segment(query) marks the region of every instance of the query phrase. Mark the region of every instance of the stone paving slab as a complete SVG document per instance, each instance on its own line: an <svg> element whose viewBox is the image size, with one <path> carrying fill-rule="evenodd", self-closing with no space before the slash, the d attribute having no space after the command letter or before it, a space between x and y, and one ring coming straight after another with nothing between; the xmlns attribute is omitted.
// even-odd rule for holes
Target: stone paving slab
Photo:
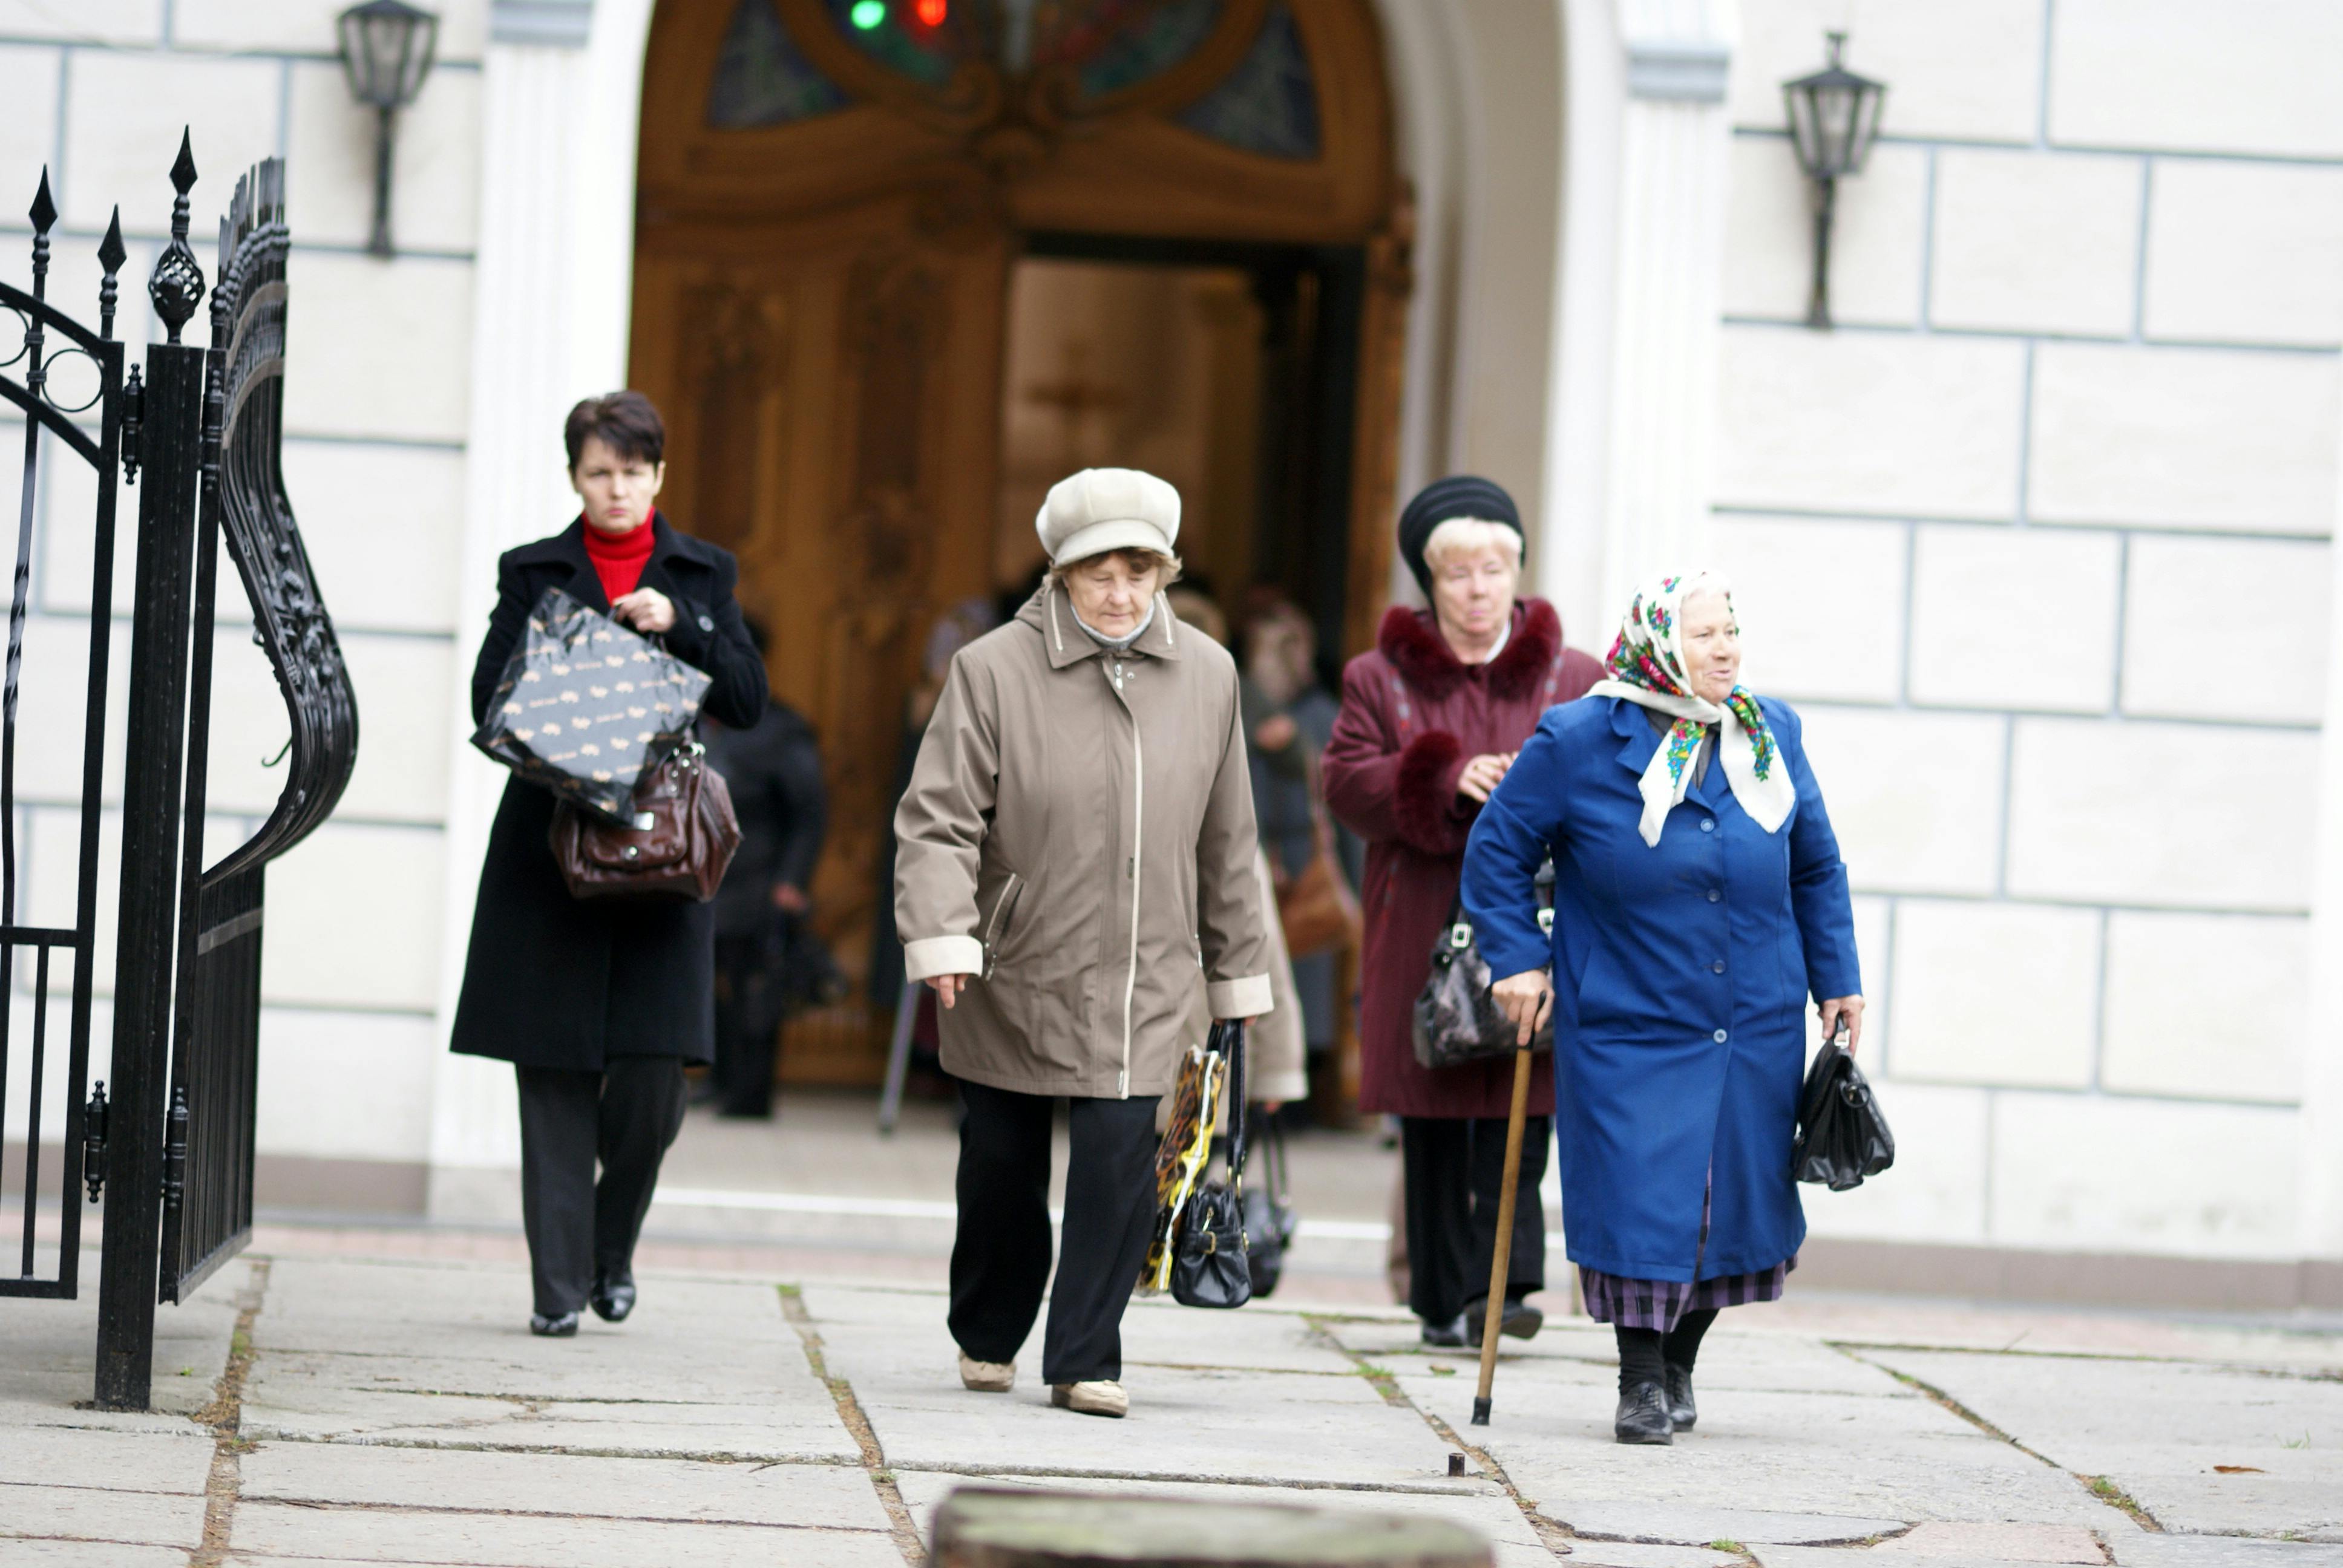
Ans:
<svg viewBox="0 0 2343 1568"><path fill-rule="evenodd" d="M200 1544L206 1508L202 1497L0 1482L0 1542L9 1533L33 1537L173 1546L186 1552ZM0 1551L0 1561L5 1561L15 1548Z"/></svg>
<svg viewBox="0 0 2343 1568"><path fill-rule="evenodd" d="M1730 1542L1751 1547L1775 1544L1827 1546L1849 1545L1903 1528L1900 1521L1749 1508L1714 1507L1678 1503L1656 1503L1616 1500L1593 1503L1549 1503L1541 1508L1548 1516L1564 1515L1578 1534L1673 1548ZM1599 1553L1613 1550L1598 1541L1593 1549ZM1685 1496L1698 1495L1688 1488Z"/></svg>
<svg viewBox="0 0 2343 1568"><path fill-rule="evenodd" d="M369 1352L348 1353L276 1351L261 1340L267 1379L287 1395L304 1387L352 1389L390 1394L458 1394L524 1400L648 1401L665 1403L770 1403L830 1407L832 1398L813 1376L800 1339L791 1332L786 1340L735 1344L727 1362L682 1367L655 1354L636 1359L616 1335L570 1340L524 1339L498 1352L424 1356Z"/></svg>
<svg viewBox="0 0 2343 1568"><path fill-rule="evenodd" d="M2343 1545L2141 1532L2114 1542L2114 1559L2125 1568L2343 1568Z"/></svg>
<svg viewBox="0 0 2343 1568"><path fill-rule="evenodd" d="M1134 1299L1122 1322L1123 1357L1127 1366L1226 1367L1349 1374L1354 1370L1349 1357L1321 1342L1305 1316L1257 1303L1234 1312L1208 1312L1182 1307L1163 1299ZM809 1286L800 1297L818 1331L828 1322L926 1333L941 1332L949 1299L940 1292ZM1023 1358L1029 1372L1038 1373L1042 1324L1038 1322Z"/></svg>
<svg viewBox="0 0 2343 1568"><path fill-rule="evenodd" d="M1700 1547L1586 1539L1583 1537L1571 1541L1570 1563L1574 1568L1736 1568L1742 1560L1731 1554Z"/></svg>
<svg viewBox="0 0 2343 1568"><path fill-rule="evenodd" d="M1989 1355L1885 1350L1865 1352L1870 1360L1921 1380L2073 1473L2110 1478L2166 1527L2182 1533L2297 1535L2343 1541L2343 1381L2277 1375L2227 1366L2108 1358ZM2246 1467L2225 1474L2216 1465Z"/></svg>
<svg viewBox="0 0 2343 1568"><path fill-rule="evenodd" d="M797 1465L395 1448L343 1444L275 1442L242 1456L240 1494L245 1503L274 1502L645 1518L887 1531L891 1524L867 1473L859 1465Z"/></svg>
<svg viewBox="0 0 2343 1568"><path fill-rule="evenodd" d="M1017 1388L1008 1395L971 1393L959 1385L955 1350L939 1313L920 1323L876 1328L840 1322L832 1297L809 1289L805 1301L820 1331L828 1370L849 1380L890 1466L935 1470L1000 1470L1202 1481L1272 1480L1350 1485L1421 1484L1445 1490L1446 1446L1414 1412L1386 1404L1366 1379L1358 1375L1138 1367L1125 1369L1133 1413L1118 1422L1052 1410L1036 1373L1038 1345L1029 1350Z"/></svg>
<svg viewBox="0 0 2343 1568"><path fill-rule="evenodd" d="M1338 1488L1277 1488L1131 1481L1099 1482L1042 1477L989 1477L978 1482L962 1475L898 1470L897 1483L923 1541L931 1539L934 1509L955 1489L971 1484L988 1487L1016 1486L1117 1496L1171 1498L1205 1503L1256 1504L1270 1502L1313 1507L1433 1516L1463 1523L1491 1542L1498 1568L1554 1568L1555 1559L1517 1506L1506 1496L1450 1496Z"/></svg>
<svg viewBox="0 0 2343 1568"><path fill-rule="evenodd" d="M10 1483L199 1495L205 1493L216 1445L210 1433L181 1420L175 1432L139 1432L15 1426L0 1414L0 1477ZM8 1524L5 1514L0 1514L0 1529Z"/></svg>
<svg viewBox="0 0 2343 1568"><path fill-rule="evenodd" d="M186 1548L111 1543L21 1539L0 1534L5 1549L0 1556L11 1568L184 1568L189 1556Z"/></svg>
<svg viewBox="0 0 2343 1568"><path fill-rule="evenodd" d="M2129 1523L2066 1476L1917 1395L1740 1392L1701 1388L1701 1425L1669 1447L1624 1447L1612 1439L1616 1385L1593 1388L1521 1378L1509 1382L1501 1371L1491 1428L1468 1428L1473 1383L1463 1378L1402 1378L1408 1395L1485 1446L1523 1493L1580 1532L1694 1543L1753 1537L1701 1524L1634 1530L1591 1524L1590 1518L1616 1519L1613 1504L1663 1514L1696 1499L1695 1517L1717 1509L1887 1523L1885 1529L1925 1520L2068 1523L2097 1530ZM1815 1538L1807 1525L1756 1538L1795 1545Z"/></svg>
<svg viewBox="0 0 2343 1568"><path fill-rule="evenodd" d="M650 1568L902 1568L902 1556L888 1533L752 1525L426 1511L325 1509L262 1503L238 1506L229 1561L281 1567L286 1557L337 1563L462 1564L493 1568L578 1568L578 1564L639 1564Z"/></svg>
<svg viewBox="0 0 2343 1568"><path fill-rule="evenodd" d="M1895 1395L1906 1392L1889 1373L1817 1342L1778 1335L1714 1331L1704 1342L1699 1372L1702 1390ZM1501 1345L1498 1379L1502 1386L1523 1378L1615 1390L1618 1362L1615 1337L1606 1326L1597 1332L1550 1325L1532 1341L1504 1340ZM1327 1327L1343 1344L1378 1364L1405 1375L1443 1365L1470 1379L1477 1379L1478 1352L1467 1350L1424 1351L1413 1334L1393 1334L1380 1325L1335 1322Z"/></svg>
<svg viewBox="0 0 2343 1568"><path fill-rule="evenodd" d="M245 1405L242 1432L254 1439L547 1450L571 1448L592 1453L811 1461L856 1459L860 1451L831 1409L799 1412L769 1405L548 1402L539 1404L472 1396L375 1393L361 1390L326 1388L282 1403L265 1380L256 1378L260 1386Z"/></svg>
<svg viewBox="0 0 2343 1568"><path fill-rule="evenodd" d="M96 1314L96 1258L86 1254L79 1300L12 1299L0 1305L5 1353L0 1355L0 1426L61 1424L124 1431L185 1429L185 1418L209 1403L229 1356L237 1312L234 1298L246 1286L249 1265L240 1260L225 1266L188 1303L158 1307L155 1321L153 1410L148 1412L115 1412L75 1410L72 1406L93 1397Z"/></svg>
<svg viewBox="0 0 2343 1568"><path fill-rule="evenodd" d="M2090 1532L2077 1526L2056 1525L1925 1522L1871 1548L1871 1554L1896 1563L1985 1559L2011 1563L2101 1565L2107 1561L2106 1550Z"/></svg>

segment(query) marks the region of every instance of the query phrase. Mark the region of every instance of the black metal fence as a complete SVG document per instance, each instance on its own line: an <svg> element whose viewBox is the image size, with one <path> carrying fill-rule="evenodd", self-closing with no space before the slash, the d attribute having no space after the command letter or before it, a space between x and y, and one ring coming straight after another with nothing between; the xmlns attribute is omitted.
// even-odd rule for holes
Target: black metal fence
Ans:
<svg viewBox="0 0 2343 1568"><path fill-rule="evenodd" d="M166 334L126 377L124 347L112 337L123 246L118 218L101 246L100 327L93 332L45 298L55 211L45 176L34 208L32 291L0 285L0 305L25 323L24 347L0 366L0 396L24 415L25 436L5 691L0 699L0 1105L20 1056L33 1092L24 1146L17 1277L0 1276L0 1295L75 1295L84 1187L105 1205L96 1393L100 1406L143 1409L149 1398L155 1305L182 1300L248 1241L251 1222L266 867L327 819L356 765L356 698L288 502L281 473L288 236L281 162L264 162L242 179L220 231L216 282L209 285L187 237L196 166L185 138L174 167L171 233L147 288ZM45 450L57 449L88 466L97 498L86 520L48 505L48 542L86 527L92 563L74 924L53 928L18 924L16 758L18 693ZM223 545L252 604L256 633L287 706L289 763L280 798L256 834L207 866L205 837L216 561ZM87 1077L113 587L116 469L139 493L121 827L121 880L110 1080L82 1098ZM62 1168L51 1188L42 1185L45 1106L55 1064L49 999L68 987ZM62 406L49 387L56 362L77 354L96 368L96 390L85 403ZM15 1039L22 964L30 963L28 1048ZM210 347L179 341L209 290ZM42 1247L43 1216L56 1212L54 1250Z"/></svg>

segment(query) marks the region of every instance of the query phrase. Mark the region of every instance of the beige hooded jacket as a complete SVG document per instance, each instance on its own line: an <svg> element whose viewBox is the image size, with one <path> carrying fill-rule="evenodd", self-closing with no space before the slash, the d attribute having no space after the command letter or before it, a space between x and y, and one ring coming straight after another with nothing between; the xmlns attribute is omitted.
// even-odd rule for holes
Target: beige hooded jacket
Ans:
<svg viewBox="0 0 2343 1568"><path fill-rule="evenodd" d="M1256 835L1232 658L1214 641L1181 626L1161 595L1140 639L1121 654L1101 648L1077 623L1062 589L1049 583L1008 623L957 654L897 815L896 914L910 980L961 972L980 977L940 1018L942 1066L954 1076L1028 1094L1107 1098L1161 1095L1172 1088L1189 1002L1202 970L1213 1017L1258 1017L1272 1007L1264 910L1255 866Z"/></svg>

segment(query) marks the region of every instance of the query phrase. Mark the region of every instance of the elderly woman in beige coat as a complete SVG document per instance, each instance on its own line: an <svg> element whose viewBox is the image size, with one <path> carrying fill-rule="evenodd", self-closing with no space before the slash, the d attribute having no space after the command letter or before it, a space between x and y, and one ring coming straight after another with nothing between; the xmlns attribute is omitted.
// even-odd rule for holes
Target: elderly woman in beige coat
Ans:
<svg viewBox="0 0 2343 1568"><path fill-rule="evenodd" d="M1154 1211L1155 1110L1174 1081L1185 1010L1201 970L1213 1017L1251 1019L1271 1007L1264 910L1254 866L1255 829L1233 660L1216 642L1182 628L1161 592L1177 576L1178 494L1168 483L1135 470L1091 469L1054 486L1036 519L1051 573L1015 618L956 655L898 814L897 920L909 975L939 993L943 1067L960 1081L963 1106L949 1322L968 1389L1006 1392L1050 1278L1051 1241L1047 1204L1053 1097L1069 1100L1070 1151L1062 1245L1041 1355L1052 1403L1087 1414L1122 1416L1119 1322L1145 1257Z"/></svg>

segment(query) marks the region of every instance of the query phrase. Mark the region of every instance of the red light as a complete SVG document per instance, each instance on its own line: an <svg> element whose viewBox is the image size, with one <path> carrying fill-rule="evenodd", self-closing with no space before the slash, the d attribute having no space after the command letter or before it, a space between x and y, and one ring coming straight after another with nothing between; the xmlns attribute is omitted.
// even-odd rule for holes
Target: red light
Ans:
<svg viewBox="0 0 2343 1568"><path fill-rule="evenodd" d="M918 21L927 27L933 28L941 26L947 19L949 0L915 0L914 14Z"/></svg>

